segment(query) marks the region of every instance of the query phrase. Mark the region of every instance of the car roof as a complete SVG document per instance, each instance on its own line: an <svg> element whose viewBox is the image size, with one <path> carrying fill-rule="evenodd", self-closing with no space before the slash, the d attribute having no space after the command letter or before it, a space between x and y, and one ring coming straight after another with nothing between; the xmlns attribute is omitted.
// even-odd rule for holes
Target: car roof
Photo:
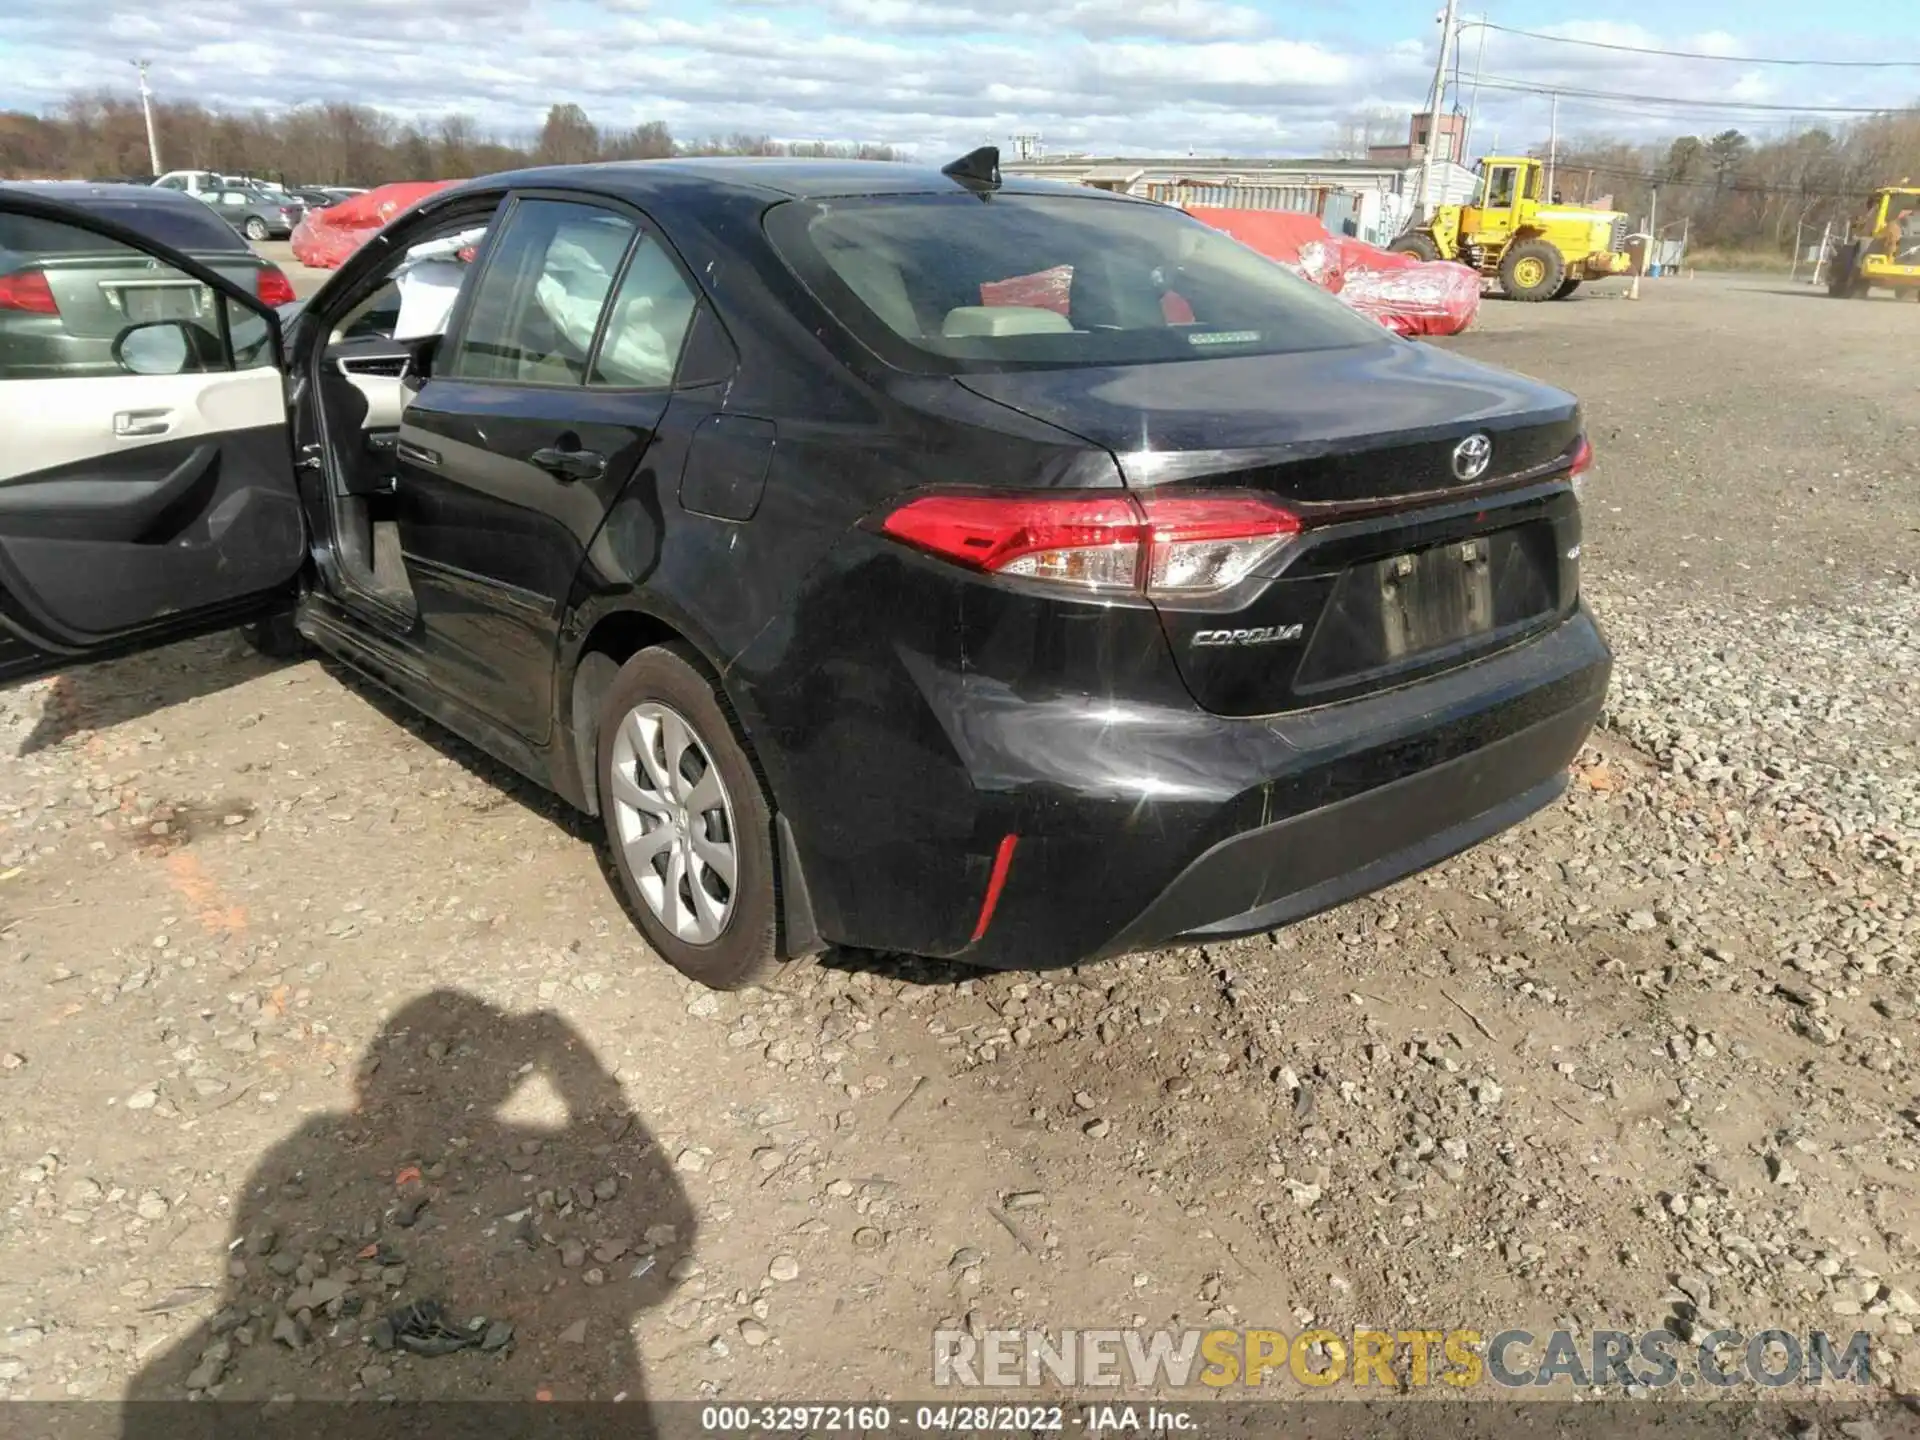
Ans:
<svg viewBox="0 0 1920 1440"><path fill-rule="evenodd" d="M743 193L754 192L798 200L886 195L964 193L964 187L937 167L886 161L792 159L783 157L689 157L533 168L483 177L456 188L496 188L504 183L525 189L545 185L598 191L639 200L668 188L684 191L689 182ZM1062 195L1137 203L1136 199L1069 183L1008 176L998 188L1000 193Z"/></svg>
<svg viewBox="0 0 1920 1440"><path fill-rule="evenodd" d="M145 201L172 206L205 204L184 192L138 184L79 181L0 181L5 186L29 189L34 194L85 208L89 201L109 201L119 205L134 201Z"/></svg>
<svg viewBox="0 0 1920 1440"><path fill-rule="evenodd" d="M160 237L164 243L179 244L186 233L195 236L194 249L230 250L238 238L229 222L213 211L206 202L184 192L138 184L79 181L0 181L0 189L13 189L95 213L143 233L140 217L142 211L150 215L166 214L187 222L186 227L170 227ZM248 248L240 241L239 250Z"/></svg>

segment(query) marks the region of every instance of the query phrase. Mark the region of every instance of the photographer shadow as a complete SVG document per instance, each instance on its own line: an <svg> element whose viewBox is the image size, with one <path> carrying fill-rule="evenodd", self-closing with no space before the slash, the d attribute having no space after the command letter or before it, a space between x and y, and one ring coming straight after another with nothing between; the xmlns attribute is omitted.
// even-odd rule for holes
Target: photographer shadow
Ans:
<svg viewBox="0 0 1920 1440"><path fill-rule="evenodd" d="M695 1216L671 1165L580 1034L553 1012L511 1014L457 990L438 990L414 1000L390 1018L360 1061L353 1109L313 1117L265 1156L237 1201L223 1303L214 1315L150 1362L129 1386L121 1431L125 1437L176 1435L180 1406L150 1402L208 1399L260 1402L349 1400L616 1402L623 1434L653 1433L633 1326L670 1288L669 1272L693 1247ZM548 1108L533 1119L508 1119L537 1100L529 1085L543 1089Z"/></svg>

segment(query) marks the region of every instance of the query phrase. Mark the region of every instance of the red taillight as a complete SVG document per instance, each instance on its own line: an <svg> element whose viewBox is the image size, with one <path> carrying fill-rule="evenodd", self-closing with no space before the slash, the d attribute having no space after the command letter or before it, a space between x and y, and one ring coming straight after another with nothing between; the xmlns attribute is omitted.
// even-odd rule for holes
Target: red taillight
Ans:
<svg viewBox="0 0 1920 1440"><path fill-rule="evenodd" d="M1569 464L1568 473L1576 498L1584 491L1585 477L1594 464L1594 454L1593 449L1586 435L1582 434L1574 447Z"/></svg>
<svg viewBox="0 0 1920 1440"><path fill-rule="evenodd" d="M0 275L0 309L47 315L59 315L59 308L46 276L38 271L24 271L8 275Z"/></svg>
<svg viewBox="0 0 1920 1440"><path fill-rule="evenodd" d="M889 515L881 528L892 537L966 568L1098 593L1126 592L1171 598L1205 595L1232 587L1280 550L1302 527L1297 515L1257 495L1191 495L1178 493L1146 496L1074 494L1051 496L939 495L917 498Z"/></svg>
<svg viewBox="0 0 1920 1440"><path fill-rule="evenodd" d="M1146 590L1150 595L1174 597L1215 593L1239 582L1301 531L1300 517L1262 497L1253 495L1194 496L1166 494L1143 499L1150 544Z"/></svg>
<svg viewBox="0 0 1920 1440"><path fill-rule="evenodd" d="M1104 589L1131 588L1137 580L1140 520L1137 510L1125 496L1042 498L1009 498L949 495L918 498L888 516L883 527L889 535L965 567Z"/></svg>
<svg viewBox="0 0 1920 1440"><path fill-rule="evenodd" d="M276 306L292 303L296 297L289 280L281 270L274 266L268 265L257 271L256 290L258 298L265 304Z"/></svg>

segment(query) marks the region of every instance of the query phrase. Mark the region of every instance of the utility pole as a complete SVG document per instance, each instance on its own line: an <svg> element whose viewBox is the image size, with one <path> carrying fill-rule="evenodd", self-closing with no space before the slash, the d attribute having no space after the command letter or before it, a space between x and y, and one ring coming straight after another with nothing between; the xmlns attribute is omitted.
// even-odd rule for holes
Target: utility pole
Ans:
<svg viewBox="0 0 1920 1440"><path fill-rule="evenodd" d="M1447 0L1441 21L1442 32L1428 111L1429 124L1427 140L1423 153L1415 214L1423 221L1430 213L1428 201L1433 152L1437 147L1437 132L1444 95L1447 62L1454 35L1456 16L1456 0Z"/></svg>
<svg viewBox="0 0 1920 1440"><path fill-rule="evenodd" d="M1484 60L1488 27L1483 13L1478 23L1480 32L1472 89L1470 95L1468 110L1467 140L1471 142L1477 117L1477 105ZM1461 157L1462 164L1467 163L1467 157L1464 153Z"/></svg>
<svg viewBox="0 0 1920 1440"><path fill-rule="evenodd" d="M1649 236L1646 250L1643 254L1643 270L1652 262L1654 249L1658 242L1657 205L1658 190L1656 183L1650 190L1650 206L1648 226Z"/></svg>
<svg viewBox="0 0 1920 1440"><path fill-rule="evenodd" d="M1558 97L1557 92L1553 92L1550 97L1550 130L1549 153L1547 164L1543 200L1549 204L1553 203L1555 174L1557 155L1557 119Z"/></svg>
<svg viewBox="0 0 1920 1440"><path fill-rule="evenodd" d="M144 59L133 61L139 73L140 89L149 153L151 171L156 177L162 173L149 85L147 77L151 61Z"/></svg>

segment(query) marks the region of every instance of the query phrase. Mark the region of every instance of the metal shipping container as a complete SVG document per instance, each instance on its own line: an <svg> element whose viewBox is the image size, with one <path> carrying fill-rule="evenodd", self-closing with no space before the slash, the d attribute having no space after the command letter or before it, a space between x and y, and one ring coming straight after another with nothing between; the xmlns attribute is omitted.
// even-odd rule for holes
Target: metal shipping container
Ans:
<svg viewBox="0 0 1920 1440"><path fill-rule="evenodd" d="M1148 181L1144 187L1146 197L1184 208L1194 206L1232 209L1284 211L1317 215L1323 214L1330 192L1326 187L1297 185L1204 184L1186 181Z"/></svg>

